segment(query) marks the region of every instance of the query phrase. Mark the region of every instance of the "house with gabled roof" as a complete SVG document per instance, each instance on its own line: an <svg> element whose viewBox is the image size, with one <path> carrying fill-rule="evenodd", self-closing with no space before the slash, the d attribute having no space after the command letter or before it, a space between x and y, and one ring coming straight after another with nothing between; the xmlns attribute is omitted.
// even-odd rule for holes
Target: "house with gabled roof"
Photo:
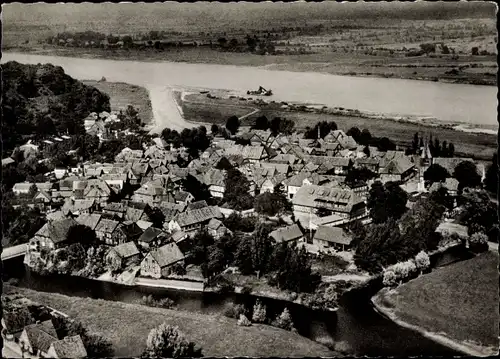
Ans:
<svg viewBox="0 0 500 359"><path fill-rule="evenodd" d="M56 342L58 340L57 333L51 320L47 320L41 323L33 324L29 325L25 327L19 338L19 342L20 346L24 347L30 354L41 357L46 356L52 343Z"/></svg>
<svg viewBox="0 0 500 359"><path fill-rule="evenodd" d="M207 229L208 233L214 237L216 239L217 239L223 236L227 233L231 233L231 231L227 229L224 225L220 220L216 218L212 218L208 223L207 225Z"/></svg>
<svg viewBox="0 0 500 359"><path fill-rule="evenodd" d="M124 219L134 222L141 220L149 221L150 219L148 213L150 213L152 210L151 206L147 203L141 202L128 201L126 204L126 208L125 212Z"/></svg>
<svg viewBox="0 0 500 359"><path fill-rule="evenodd" d="M126 268L132 265L139 263L140 259L140 253L137 247L134 242L128 242L113 247L109 250L106 256L106 263L112 268L116 270Z"/></svg>
<svg viewBox="0 0 500 359"><path fill-rule="evenodd" d="M269 235L277 244L282 243L288 243L294 241L299 241L303 239L303 234L300 228L297 224L292 224L294 225L279 228L271 232Z"/></svg>
<svg viewBox="0 0 500 359"><path fill-rule="evenodd" d="M112 232L111 239L111 245L117 245L133 241L137 241L143 233L142 229L134 222L128 221L124 221L126 222L119 223L115 230Z"/></svg>
<svg viewBox="0 0 500 359"><path fill-rule="evenodd" d="M352 191L347 189L336 188L332 188L324 186L308 185L304 185L296 193L292 200L294 212L305 213L313 213L320 208L329 210L333 214L337 214L345 218L357 218L366 215L366 206L363 199Z"/></svg>
<svg viewBox="0 0 500 359"><path fill-rule="evenodd" d="M52 200L52 196L51 195L49 190L49 192L45 191L42 190L37 192L34 197L33 200L35 203L40 203L44 205L46 205L50 204Z"/></svg>
<svg viewBox="0 0 500 359"><path fill-rule="evenodd" d="M34 183L24 182L20 182L22 183L17 183L13 185L12 191L17 195L22 195L20 194L26 195L31 191L29 190L33 187L36 191L36 186Z"/></svg>
<svg viewBox="0 0 500 359"><path fill-rule="evenodd" d="M62 211L65 216L78 216L85 213L88 214L92 212L97 209L97 205L94 199L67 199L62 207Z"/></svg>
<svg viewBox="0 0 500 359"><path fill-rule="evenodd" d="M152 181L150 181L143 185L133 193L132 200L136 202L141 202L149 204L152 206L154 206L159 203L167 200L171 197L171 193L169 193L163 186L159 185Z"/></svg>
<svg viewBox="0 0 500 359"><path fill-rule="evenodd" d="M74 336L68 336L60 340L52 342L47 352L47 357L52 358L65 358L78 359L87 357L87 351L79 334Z"/></svg>
<svg viewBox="0 0 500 359"><path fill-rule="evenodd" d="M102 217L95 228L96 236L96 237L103 242L109 245L113 245L113 234L114 232L117 228L119 224L119 221L103 218Z"/></svg>
<svg viewBox="0 0 500 359"><path fill-rule="evenodd" d="M217 198L223 198L225 191L225 175L226 171L213 168L211 168L205 172L201 175L195 176L199 181L207 185L209 189L211 196Z"/></svg>
<svg viewBox="0 0 500 359"><path fill-rule="evenodd" d="M91 214L80 214L75 220L78 224L87 226L93 230L95 230L96 227L100 220L102 215L97 213L93 213Z"/></svg>
<svg viewBox="0 0 500 359"><path fill-rule="evenodd" d="M104 208L103 206L102 212L116 217L117 218L124 218L126 210L127 210L127 204L123 202L108 202Z"/></svg>
<svg viewBox="0 0 500 359"><path fill-rule="evenodd" d="M411 178L416 173L415 166L407 156L398 156L393 159L388 161L384 161L384 166L379 169L380 178L383 183L391 181L399 181L404 182Z"/></svg>
<svg viewBox="0 0 500 359"><path fill-rule="evenodd" d="M142 248L147 249L154 248L158 247L163 244L168 240L169 235L161 229L156 228L151 226L151 227L147 228L137 240L138 243Z"/></svg>
<svg viewBox="0 0 500 359"><path fill-rule="evenodd" d="M218 207L214 206L210 206L195 210L180 213L175 217L168 223L168 229L170 233L181 230L189 234L199 229L204 225L208 224L209 221L213 218L222 219L223 216Z"/></svg>
<svg viewBox="0 0 500 359"><path fill-rule="evenodd" d="M184 267L185 263L185 257L175 242L171 242L150 252L143 260L141 263L141 268L140 272L141 276L144 276L156 278L168 277L172 272L174 265L179 265Z"/></svg>
<svg viewBox="0 0 500 359"><path fill-rule="evenodd" d="M292 199L294 196L303 185L319 184L320 180L320 176L316 174L310 172L304 171L284 180L283 183L287 192L288 199Z"/></svg>
<svg viewBox="0 0 500 359"><path fill-rule="evenodd" d="M83 193L84 198L89 199L94 199L98 203L106 203L108 200L113 190L103 181L99 179L89 179L87 185Z"/></svg>
<svg viewBox="0 0 500 359"><path fill-rule="evenodd" d="M174 196L176 204L177 203L182 203L187 205L193 201L194 200L194 196L190 193L185 191L177 191Z"/></svg>
<svg viewBox="0 0 500 359"><path fill-rule="evenodd" d="M380 160L375 158L358 158L354 160L354 168L366 168L377 174L378 173L379 173Z"/></svg>
<svg viewBox="0 0 500 359"><path fill-rule="evenodd" d="M35 233L34 237L30 239L28 246L28 250L40 251L41 249L46 248L50 250L55 249L62 247L67 240L67 236L70 229L73 225L79 224L73 219L70 218L57 221L48 222L41 228Z"/></svg>
<svg viewBox="0 0 500 359"><path fill-rule="evenodd" d="M208 207L208 205L206 201L204 200L199 200L201 201L196 201L192 202L188 205L186 209L189 210L199 209L201 208Z"/></svg>
<svg viewBox="0 0 500 359"><path fill-rule="evenodd" d="M331 248L340 251L344 251L349 249L352 241L352 236L346 233L343 229L338 227L324 226L319 226L315 233L313 237L313 244L320 248L320 249L327 250Z"/></svg>

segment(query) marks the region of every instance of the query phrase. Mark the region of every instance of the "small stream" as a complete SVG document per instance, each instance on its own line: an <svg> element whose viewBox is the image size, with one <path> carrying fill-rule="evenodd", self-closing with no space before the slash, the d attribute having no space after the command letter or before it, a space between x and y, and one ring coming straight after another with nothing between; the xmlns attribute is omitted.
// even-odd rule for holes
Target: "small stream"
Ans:
<svg viewBox="0 0 500 359"><path fill-rule="evenodd" d="M334 312L314 310L296 304L269 298L259 298L266 304L269 317L275 317L286 307L290 310L295 326L300 334L334 349L353 355L382 356L438 356L461 355L456 352L424 337L419 333L399 326L375 311L370 299L380 288L381 284L375 280L365 287L351 290L341 297L338 310ZM175 301L177 309L206 314L221 314L228 303L240 303L251 309L257 298L248 294L225 293L192 292L162 288L144 287L133 287L83 278L60 275L41 276L33 272L23 264L22 257L8 260L3 263L3 279L15 278L19 280L18 286L44 292L53 292L71 296L85 297L130 303L138 303L144 295L152 295L156 298L168 297ZM441 266L467 257L463 250L458 249L442 254L432 259L434 264Z"/></svg>

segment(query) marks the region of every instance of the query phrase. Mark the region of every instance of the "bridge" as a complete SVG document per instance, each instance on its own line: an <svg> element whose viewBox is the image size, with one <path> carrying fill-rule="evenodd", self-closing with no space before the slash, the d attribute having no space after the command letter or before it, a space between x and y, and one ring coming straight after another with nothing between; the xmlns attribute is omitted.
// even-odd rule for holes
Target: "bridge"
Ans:
<svg viewBox="0 0 500 359"><path fill-rule="evenodd" d="M2 254L1 255L1 259L2 261L10 259L17 257L22 256L26 253L27 249L27 244L20 244L20 245L9 247L3 248Z"/></svg>

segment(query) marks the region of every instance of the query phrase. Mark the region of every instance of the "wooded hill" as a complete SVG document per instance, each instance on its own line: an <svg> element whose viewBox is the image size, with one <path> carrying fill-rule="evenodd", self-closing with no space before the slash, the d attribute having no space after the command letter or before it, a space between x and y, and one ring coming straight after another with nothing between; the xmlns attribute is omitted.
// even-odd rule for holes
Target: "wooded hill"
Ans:
<svg viewBox="0 0 500 359"><path fill-rule="evenodd" d="M84 119L92 112L110 111L109 96L90 86L85 85L66 74L62 68L49 64L27 65L11 61L2 66L2 100L3 120L2 137L4 157L10 154L15 147L22 144L29 138L36 138L43 139L53 135L66 135L84 134Z"/></svg>

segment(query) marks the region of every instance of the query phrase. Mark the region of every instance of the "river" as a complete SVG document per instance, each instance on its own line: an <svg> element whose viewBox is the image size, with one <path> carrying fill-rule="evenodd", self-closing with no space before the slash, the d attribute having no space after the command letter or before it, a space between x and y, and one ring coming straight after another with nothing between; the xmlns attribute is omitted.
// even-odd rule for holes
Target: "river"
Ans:
<svg viewBox="0 0 500 359"><path fill-rule="evenodd" d="M311 310L299 305L278 300L262 298L271 316L275 316L283 310L286 305L289 309L299 334L333 348L336 343L343 342L342 346L350 355L385 356L438 356L459 355L458 353L432 341L413 331L401 327L377 313L373 308L370 298L378 289L378 285L354 290L344 295L341 299L338 312L330 312ZM4 266L3 279L19 278L18 286L46 292L54 292L66 295L135 303L145 295L151 294L157 298L168 297L174 300L178 309L207 314L220 314L227 302L241 303L249 307L255 303L255 297L239 294L197 293L159 288L129 287L108 282L103 282L82 278L57 275L41 276L30 271L22 262L22 256L2 262Z"/></svg>
<svg viewBox="0 0 500 359"><path fill-rule="evenodd" d="M110 82L125 82L145 87L151 90L162 86L197 87L243 91L261 86L274 90L272 100L279 101L321 104L331 107L341 107L386 114L428 116L447 123L462 123L468 126L494 130L498 129L497 114L497 88L493 86L442 83L426 81L395 79L342 76L310 72L273 71L255 67L225 65L160 62L144 62L120 60L86 59L4 52L1 61L6 62L11 60L29 64L46 63L62 66L67 74L79 79L99 80L104 76ZM178 120L178 115L172 113L172 117Z"/></svg>

